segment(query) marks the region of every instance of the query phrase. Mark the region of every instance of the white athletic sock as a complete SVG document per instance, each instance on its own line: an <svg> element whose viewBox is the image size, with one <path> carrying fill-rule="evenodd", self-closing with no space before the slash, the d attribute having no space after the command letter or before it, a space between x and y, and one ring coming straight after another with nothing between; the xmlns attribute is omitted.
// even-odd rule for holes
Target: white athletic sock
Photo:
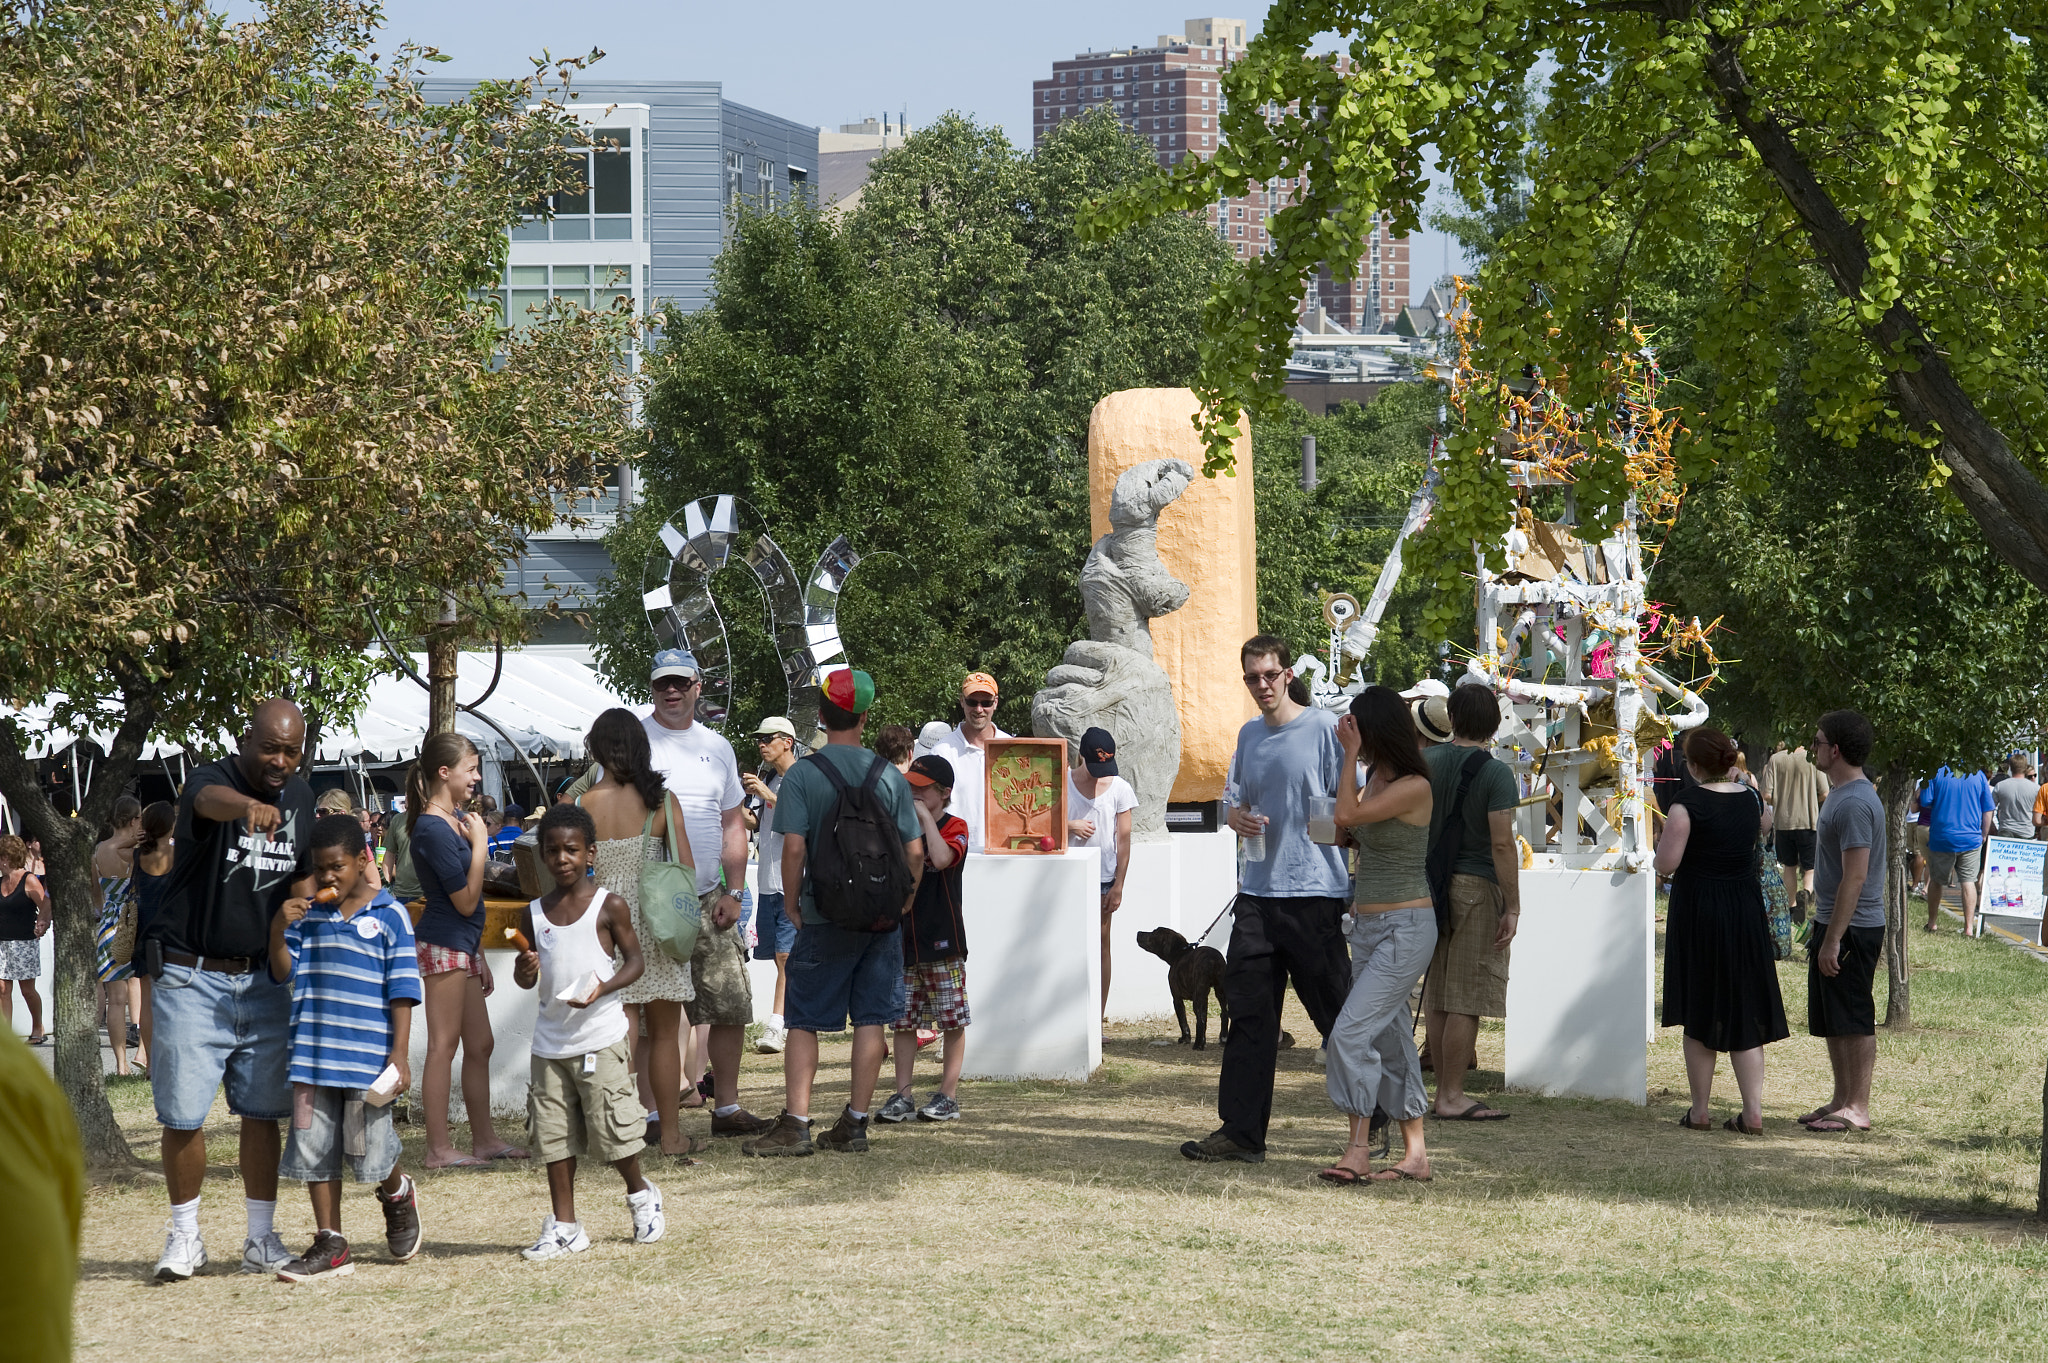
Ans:
<svg viewBox="0 0 2048 1363"><path fill-rule="evenodd" d="M261 1201L245 1197L245 1206L248 1226L247 1235L251 1241L259 1240L273 1232L276 1200Z"/></svg>
<svg viewBox="0 0 2048 1363"><path fill-rule="evenodd" d="M740 1110L740 1104L734 1103L729 1105L714 1107L713 1112L716 1117L727 1117Z"/></svg>
<svg viewBox="0 0 2048 1363"><path fill-rule="evenodd" d="M766 1025L769 1030L784 1030L784 1017L780 1014L772 1014L768 1017Z"/></svg>
<svg viewBox="0 0 2048 1363"><path fill-rule="evenodd" d="M797 1116L794 1114L789 1114L796 1120L805 1125L810 1125L813 1119L808 1116Z"/></svg>
<svg viewBox="0 0 2048 1363"><path fill-rule="evenodd" d="M868 1113L864 1111L855 1111L848 1106L847 1113L857 1121L862 1121L866 1120Z"/></svg>
<svg viewBox="0 0 2048 1363"><path fill-rule="evenodd" d="M645 1119L649 1122L657 1122L660 1118L660 1113L656 1110L651 1109L647 1111Z"/></svg>
<svg viewBox="0 0 2048 1363"><path fill-rule="evenodd" d="M657 1189L650 1183L646 1188L638 1192L628 1192L627 1197L629 1204L640 1205L653 1198L657 1195Z"/></svg>
<svg viewBox="0 0 2048 1363"><path fill-rule="evenodd" d="M173 1229L182 1235L197 1236L199 1232L198 1222L199 1198L195 1197L188 1203L171 1205L171 1217Z"/></svg>
<svg viewBox="0 0 2048 1363"><path fill-rule="evenodd" d="M580 1229L579 1223L573 1222L564 1222L556 1221L556 1229L560 1237L564 1240L573 1240Z"/></svg>

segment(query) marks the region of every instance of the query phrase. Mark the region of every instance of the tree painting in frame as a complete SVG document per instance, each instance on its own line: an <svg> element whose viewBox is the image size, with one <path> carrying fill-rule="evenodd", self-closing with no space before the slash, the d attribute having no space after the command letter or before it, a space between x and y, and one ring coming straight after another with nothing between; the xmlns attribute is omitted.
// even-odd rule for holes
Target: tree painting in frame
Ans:
<svg viewBox="0 0 2048 1363"><path fill-rule="evenodd" d="M1067 743L1063 739L1002 738L989 741L985 766L985 851L1003 854L1049 854L1065 848Z"/></svg>

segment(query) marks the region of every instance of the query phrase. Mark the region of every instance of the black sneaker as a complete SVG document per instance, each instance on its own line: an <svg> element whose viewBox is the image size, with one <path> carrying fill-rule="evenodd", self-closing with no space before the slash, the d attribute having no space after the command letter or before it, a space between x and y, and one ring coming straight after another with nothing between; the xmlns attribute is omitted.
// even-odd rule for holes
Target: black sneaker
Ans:
<svg viewBox="0 0 2048 1363"><path fill-rule="evenodd" d="M869 1150L868 1135L869 1118L854 1119L849 1106L843 1108L838 1120L832 1128L815 1136L814 1141L819 1148L842 1153L860 1153Z"/></svg>
<svg viewBox="0 0 2048 1363"><path fill-rule="evenodd" d="M376 1196L383 1209L387 1232L387 1247L393 1259L399 1262L408 1261L419 1252L422 1236L418 1207L416 1185L409 1177L405 1177L399 1192L388 1197L379 1190Z"/></svg>
<svg viewBox="0 0 2048 1363"><path fill-rule="evenodd" d="M1186 1159L1202 1162L1230 1162L1263 1163L1266 1153L1243 1147L1219 1130L1202 1140L1185 1142L1179 1149Z"/></svg>
<svg viewBox="0 0 2048 1363"><path fill-rule="evenodd" d="M352 1274L354 1267L347 1240L336 1232L322 1230L317 1232L311 1247L303 1254L286 1262L277 1272L278 1280L299 1283L318 1279L335 1278Z"/></svg>

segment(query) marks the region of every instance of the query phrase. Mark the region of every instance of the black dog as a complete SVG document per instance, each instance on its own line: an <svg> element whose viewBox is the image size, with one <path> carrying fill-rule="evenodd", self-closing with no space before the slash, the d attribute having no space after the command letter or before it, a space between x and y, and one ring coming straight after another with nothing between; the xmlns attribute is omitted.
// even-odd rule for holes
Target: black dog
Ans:
<svg viewBox="0 0 2048 1363"><path fill-rule="evenodd" d="M1169 963L1168 981L1180 1027L1182 1045L1189 1043L1190 1033L1186 1008L1191 1004L1195 1010L1194 1050L1206 1049L1209 993L1214 992L1220 1017L1219 1044L1227 1042L1230 1020L1223 990L1225 959L1221 953L1208 946L1191 946L1181 934L1163 927L1135 934L1139 946Z"/></svg>

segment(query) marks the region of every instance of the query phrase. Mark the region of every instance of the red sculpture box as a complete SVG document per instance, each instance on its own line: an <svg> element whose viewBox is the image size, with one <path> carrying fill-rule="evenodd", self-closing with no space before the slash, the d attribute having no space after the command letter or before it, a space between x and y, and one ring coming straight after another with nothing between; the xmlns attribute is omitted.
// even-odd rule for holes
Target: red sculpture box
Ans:
<svg viewBox="0 0 2048 1363"><path fill-rule="evenodd" d="M1060 738L996 738L988 741L985 762L985 851L994 854L1043 854L1063 852L1067 843L1067 742Z"/></svg>

